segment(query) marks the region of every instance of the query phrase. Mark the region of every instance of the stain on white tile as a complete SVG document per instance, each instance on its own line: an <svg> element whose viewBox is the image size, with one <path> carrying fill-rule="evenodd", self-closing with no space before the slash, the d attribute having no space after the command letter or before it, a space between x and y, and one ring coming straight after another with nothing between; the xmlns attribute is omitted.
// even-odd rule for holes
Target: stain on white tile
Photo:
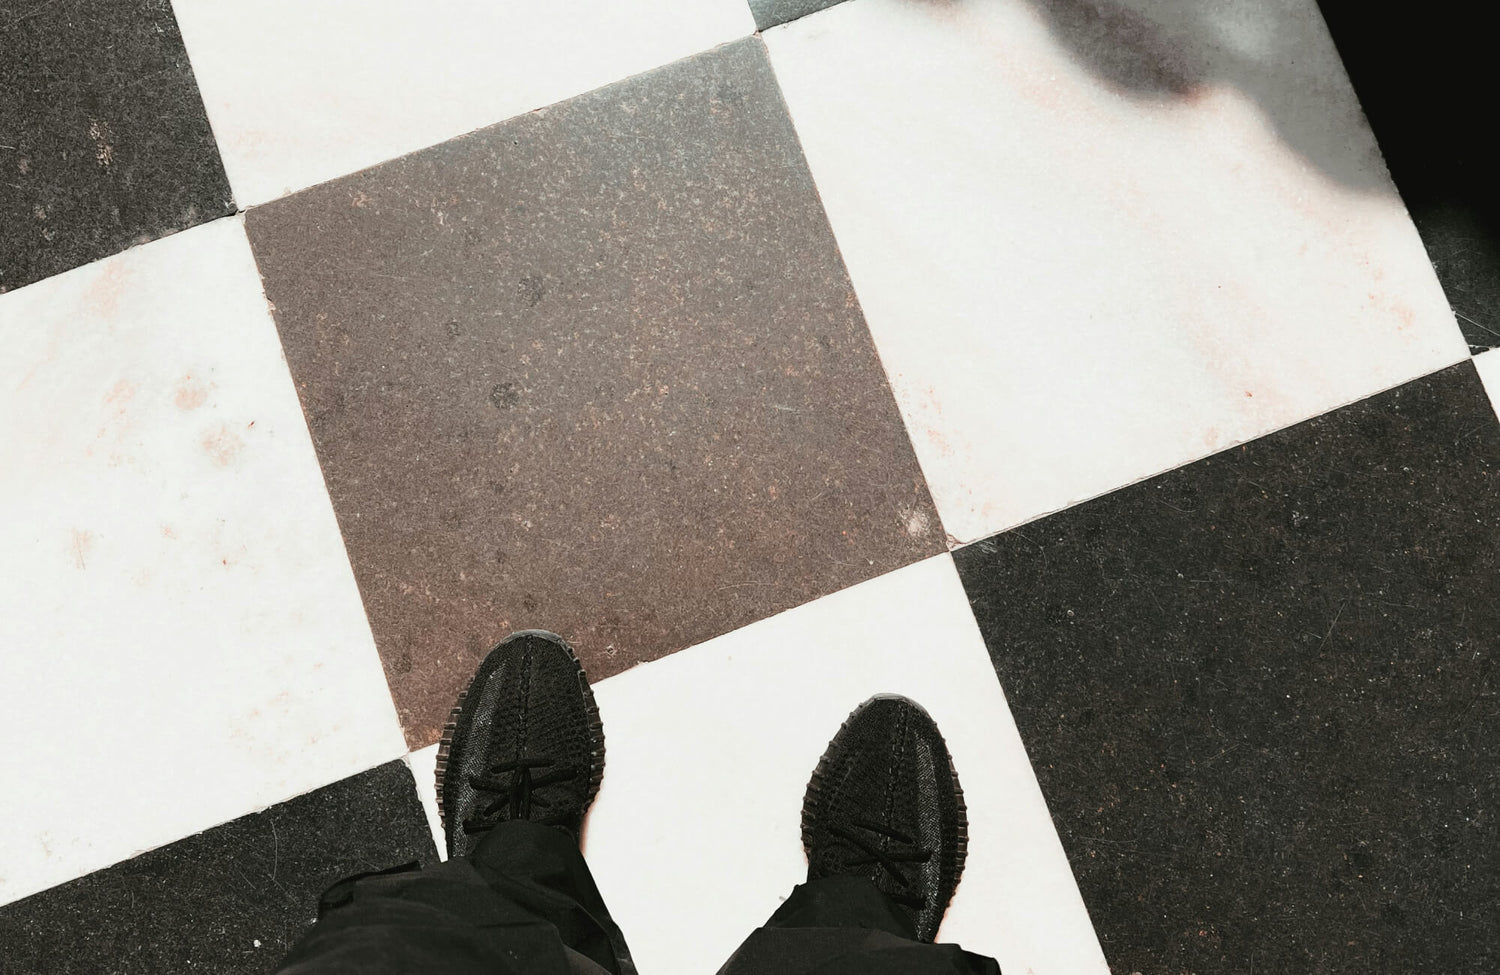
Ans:
<svg viewBox="0 0 1500 975"><path fill-rule="evenodd" d="M854 707L875 693L898 692L914 698L931 712L946 736L968 803L971 836L966 870L939 938L998 958L1004 971L1042 975L1106 975L1107 967L950 557L942 554L596 684L609 752L603 786L587 826L584 847L592 870L643 971L679 973L714 971L807 874L799 830L806 782L829 740Z"/></svg>
<svg viewBox="0 0 1500 975"><path fill-rule="evenodd" d="M0 631L0 898L4 903L399 756L406 748L240 219L227 217L0 296Z"/></svg>
<svg viewBox="0 0 1500 975"><path fill-rule="evenodd" d="M1024 0L959 0L941 4L859 0L765 32L765 39L811 167L944 524L959 541L973 540L1454 363L1467 351L1419 240L1393 188L1313 0L1241 0L1185 5L1156 0L1043 3Z"/></svg>
<svg viewBox="0 0 1500 975"><path fill-rule="evenodd" d="M498 4L469 0L431 4L410 0L175 0L174 8L235 198L242 207L254 205L572 96L753 32L754 22L744 0L567 0L542 4Z"/></svg>

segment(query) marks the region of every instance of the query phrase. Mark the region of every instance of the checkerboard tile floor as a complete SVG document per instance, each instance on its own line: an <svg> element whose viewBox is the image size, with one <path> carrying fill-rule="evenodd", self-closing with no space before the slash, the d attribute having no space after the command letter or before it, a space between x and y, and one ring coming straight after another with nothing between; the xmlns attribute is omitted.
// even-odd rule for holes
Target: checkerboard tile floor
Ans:
<svg viewBox="0 0 1500 975"><path fill-rule="evenodd" d="M973 818L969 865L942 933L1017 973L1493 971L1500 882L1497 643L1500 626L1500 364L1487 243L1422 203L1407 146L1389 142L1312 0L1261 3L681 0L540 5L346 3L0 3L0 931L0 972L266 971L309 921L316 892L344 873L437 856L431 774L441 717L483 652L510 629L539 625L569 636L596 682L611 758L584 849L645 971L712 971L802 876L797 817L806 776L843 715L872 692L899 691L924 702L947 733Z"/></svg>

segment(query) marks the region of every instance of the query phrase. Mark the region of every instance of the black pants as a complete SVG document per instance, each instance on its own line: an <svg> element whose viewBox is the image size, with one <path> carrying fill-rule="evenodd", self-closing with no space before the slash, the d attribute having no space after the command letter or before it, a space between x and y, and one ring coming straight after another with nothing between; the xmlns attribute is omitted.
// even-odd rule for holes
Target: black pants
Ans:
<svg viewBox="0 0 1500 975"><path fill-rule="evenodd" d="M471 855L418 871L413 864L339 881L320 898L318 922L284 959L278 975L637 975L623 937L612 920L573 837L564 831L521 821L498 825ZM836 877L799 885L763 927L753 932L720 971L720 975L852 975L856 973L1000 975L997 962L952 946L915 942L909 922L871 882L856 878Z"/></svg>

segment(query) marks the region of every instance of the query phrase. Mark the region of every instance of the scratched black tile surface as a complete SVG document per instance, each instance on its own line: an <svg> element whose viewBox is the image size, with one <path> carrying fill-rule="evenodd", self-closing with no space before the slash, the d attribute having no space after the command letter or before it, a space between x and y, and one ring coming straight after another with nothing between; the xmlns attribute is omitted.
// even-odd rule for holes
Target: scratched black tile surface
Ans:
<svg viewBox="0 0 1500 975"><path fill-rule="evenodd" d="M542 627L567 636L596 680L944 550L944 536L759 38L752 37L247 212L247 229L402 721L413 747L435 742L453 700L487 649L514 628Z"/></svg>
<svg viewBox="0 0 1500 975"><path fill-rule="evenodd" d="M271 970L316 914L317 895L342 876L411 861L436 862L437 854L407 766L399 761L377 768L0 908L0 970L7 975L157 975L164 972L264 973Z"/></svg>
<svg viewBox="0 0 1500 975"><path fill-rule="evenodd" d="M0 293L233 211L234 204L169 0L20 0L0 0Z"/></svg>
<svg viewBox="0 0 1500 975"><path fill-rule="evenodd" d="M1456 202L1451 199L1420 197L1408 192L1408 207L1460 327L1474 354L1500 346L1500 220L1489 220L1483 211L1466 202Z"/></svg>
<svg viewBox="0 0 1500 975"><path fill-rule="evenodd" d="M1352 0L1319 0L1319 4L1395 183L1422 238L1460 326L1474 352L1500 346L1500 181L1496 180L1491 128L1480 120L1492 117L1494 100L1493 35L1484 5L1454 3L1434 4L1417 11Z"/></svg>
<svg viewBox="0 0 1500 975"><path fill-rule="evenodd" d="M1485 973L1500 970L1500 823L1500 668L1500 426L1468 362L1329 414L958 551L960 573L1113 972Z"/></svg>
<svg viewBox="0 0 1500 975"><path fill-rule="evenodd" d="M758 29L763 30L767 28L792 21L804 16L840 3L845 0L749 0L749 4Z"/></svg>

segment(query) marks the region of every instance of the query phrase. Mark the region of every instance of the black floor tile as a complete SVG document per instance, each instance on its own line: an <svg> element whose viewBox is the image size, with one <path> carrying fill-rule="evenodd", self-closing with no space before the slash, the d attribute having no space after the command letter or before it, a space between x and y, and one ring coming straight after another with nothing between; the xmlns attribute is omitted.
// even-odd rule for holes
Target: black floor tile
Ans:
<svg viewBox="0 0 1500 975"><path fill-rule="evenodd" d="M169 0L121 0L105 4L78 0L0 1L0 293L233 211L232 198Z"/></svg>
<svg viewBox="0 0 1500 975"><path fill-rule="evenodd" d="M787 23L820 10L836 5L845 0L749 0L749 4L758 29L763 30L780 24Z"/></svg>
<svg viewBox="0 0 1500 975"><path fill-rule="evenodd" d="M1500 614L1500 428L1471 363L1467 362L1352 406L962 549L955 558L1113 972L1490 973L1500 969L1495 919L1500 916L1500 702L1496 664Z"/></svg>
<svg viewBox="0 0 1500 975"><path fill-rule="evenodd" d="M394 762L0 908L0 970L7 975L82 975L178 972L259 973L270 971L315 915L317 895L334 881L351 873L388 867L411 860L436 862L436 851L407 766Z"/></svg>
<svg viewBox="0 0 1500 975"><path fill-rule="evenodd" d="M1488 218L1483 209L1459 200L1418 197L1408 192L1407 205L1471 351L1477 353L1500 346L1500 221Z"/></svg>
<svg viewBox="0 0 1500 975"><path fill-rule="evenodd" d="M1500 181L1496 181L1491 140L1494 95L1493 40L1485 5L1439 0L1416 11L1400 5L1374 5L1358 0L1319 0L1319 4L1396 184L1424 242L1462 329L1474 351L1500 346Z"/></svg>

